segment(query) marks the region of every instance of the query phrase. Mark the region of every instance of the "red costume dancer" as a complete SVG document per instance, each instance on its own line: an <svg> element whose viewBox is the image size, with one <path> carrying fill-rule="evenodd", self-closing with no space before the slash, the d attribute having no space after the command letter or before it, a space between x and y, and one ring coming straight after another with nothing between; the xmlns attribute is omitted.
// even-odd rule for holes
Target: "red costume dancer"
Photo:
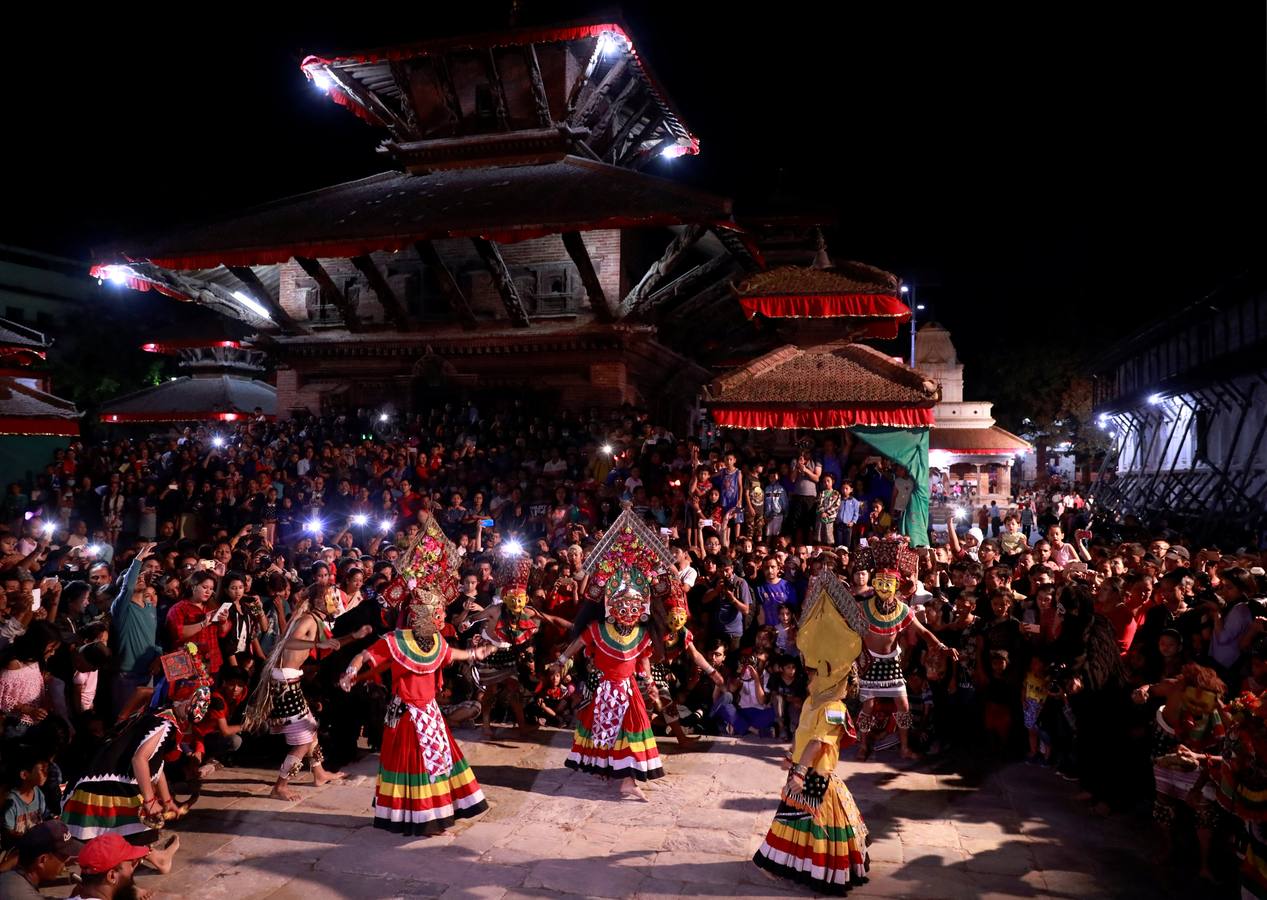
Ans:
<svg viewBox="0 0 1267 900"><path fill-rule="evenodd" d="M663 716L666 728L673 733L681 747L690 747L699 743L699 739L687 736L680 723L673 691L688 671L687 660L718 686L724 686L724 678L704 657L696 647L693 635L688 626L689 611L685 586L675 577L667 576L657 579L653 588L653 598L662 602L666 624L666 631L663 641L663 661L650 664L651 683L656 687L659 703L649 702L651 708ZM644 687L644 700L649 690Z"/></svg>
<svg viewBox="0 0 1267 900"><path fill-rule="evenodd" d="M649 677L653 643L648 626L650 616L649 595L651 576L665 571L670 557L661 543L633 513L627 508L603 537L586 564L591 591L605 595L606 620L590 623L554 665L562 665L583 648L601 677L592 702L579 713L572 751L565 762L566 766L607 777L622 778L621 794L625 799L645 800L636 782L662 777L664 772L646 708L635 680L646 682L652 703L658 703L658 692Z"/></svg>
<svg viewBox="0 0 1267 900"><path fill-rule="evenodd" d="M390 670L393 695L385 720L375 800L374 826L406 834L439 834L460 818L473 817L488 809L480 787L451 734L435 700L441 670L451 662L482 658L494 649L486 646L469 653L449 646L438 632L444 623L445 599L432 591L414 589L409 628L388 634L353 659L339 685L348 691L366 662L374 675Z"/></svg>

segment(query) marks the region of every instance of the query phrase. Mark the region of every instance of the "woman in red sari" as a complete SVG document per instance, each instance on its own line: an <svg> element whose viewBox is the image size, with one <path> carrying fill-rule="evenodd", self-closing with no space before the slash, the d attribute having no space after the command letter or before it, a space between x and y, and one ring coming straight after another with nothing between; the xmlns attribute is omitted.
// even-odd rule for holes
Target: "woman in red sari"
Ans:
<svg viewBox="0 0 1267 900"><path fill-rule="evenodd" d="M486 800L457 743L453 740L435 699L442 669L452 662L483 659L497 648L487 645L470 652L450 647L439 632L444 623L445 601L439 594L417 588L410 610L410 628L389 633L353 659L339 685L346 691L360 677L377 677L385 670L391 671L393 696L385 721L375 801L374 826L405 834L439 835L457 819L475 816L487 810ZM365 676L360 671L367 662L371 668Z"/></svg>

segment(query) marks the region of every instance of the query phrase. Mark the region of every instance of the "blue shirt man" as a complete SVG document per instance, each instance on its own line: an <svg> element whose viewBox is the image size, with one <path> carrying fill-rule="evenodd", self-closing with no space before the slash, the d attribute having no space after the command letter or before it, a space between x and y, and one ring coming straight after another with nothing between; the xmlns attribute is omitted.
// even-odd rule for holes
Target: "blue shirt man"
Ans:
<svg viewBox="0 0 1267 900"><path fill-rule="evenodd" d="M798 597L793 586L780 577L780 569L777 559L769 558L763 564L763 580L757 587L757 598L760 605L761 625L777 625L779 621L778 611L780 606L795 606Z"/></svg>

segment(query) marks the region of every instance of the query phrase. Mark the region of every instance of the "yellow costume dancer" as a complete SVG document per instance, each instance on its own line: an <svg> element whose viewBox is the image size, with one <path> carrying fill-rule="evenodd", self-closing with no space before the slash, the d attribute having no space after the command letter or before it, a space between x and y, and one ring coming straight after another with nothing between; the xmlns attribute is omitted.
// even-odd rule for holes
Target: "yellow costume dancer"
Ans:
<svg viewBox="0 0 1267 900"><path fill-rule="evenodd" d="M803 883L823 894L843 894L851 887L865 882L869 864L866 826L845 782L834 774L841 749L856 739L843 699L849 673L863 646L860 636L850 623L857 616L857 603L834 575L826 572L812 580L796 643L812 676L809 692L795 737L791 770L778 809L765 839L753 858L754 863L771 873Z"/></svg>

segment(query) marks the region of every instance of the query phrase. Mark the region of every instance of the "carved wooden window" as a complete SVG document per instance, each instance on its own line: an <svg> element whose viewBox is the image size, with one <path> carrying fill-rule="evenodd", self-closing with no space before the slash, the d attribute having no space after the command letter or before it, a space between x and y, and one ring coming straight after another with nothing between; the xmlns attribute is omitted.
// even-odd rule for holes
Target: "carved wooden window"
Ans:
<svg viewBox="0 0 1267 900"><path fill-rule="evenodd" d="M537 304L536 311L542 314L571 312L575 310L579 299L579 277L574 267L564 264L555 264L540 266L536 272L536 292Z"/></svg>
<svg viewBox="0 0 1267 900"><path fill-rule="evenodd" d="M303 301L309 321L317 325L338 326L345 326L343 314L332 298L312 280L297 282L297 289ZM355 277L334 278L336 286L340 287L351 311L355 313L360 305L361 286Z"/></svg>

